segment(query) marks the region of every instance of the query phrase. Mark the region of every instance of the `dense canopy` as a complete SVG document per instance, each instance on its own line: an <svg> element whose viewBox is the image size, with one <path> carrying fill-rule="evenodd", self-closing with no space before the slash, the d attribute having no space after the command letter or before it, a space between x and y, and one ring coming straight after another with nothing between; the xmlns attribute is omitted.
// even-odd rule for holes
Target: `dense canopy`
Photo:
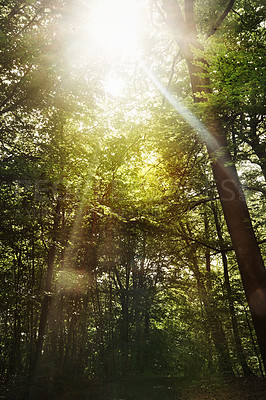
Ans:
<svg viewBox="0 0 266 400"><path fill-rule="evenodd" d="M264 221L266 188L265 127L265 6L258 0L215 1L181 0L5 0L0 2L0 135L0 197L0 373L6 398L42 399L56 398L71 388L98 383L143 378L196 380L212 376L233 377L264 376L266 366L266 274L262 259L265 255L265 230ZM104 394L105 399L115 399L118 394ZM149 398L143 385L143 399ZM142 399L136 388L135 397L127 397Z"/></svg>

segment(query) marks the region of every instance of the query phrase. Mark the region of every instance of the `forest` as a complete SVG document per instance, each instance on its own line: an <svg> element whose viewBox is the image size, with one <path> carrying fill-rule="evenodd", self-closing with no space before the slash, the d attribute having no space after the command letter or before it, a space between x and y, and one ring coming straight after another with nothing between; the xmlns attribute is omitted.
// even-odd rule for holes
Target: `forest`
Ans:
<svg viewBox="0 0 266 400"><path fill-rule="evenodd" d="M0 400L264 400L266 396L266 273L264 264L266 236L264 220L266 190L265 69L266 8L260 0L1 0L0 5L0 211Z"/></svg>

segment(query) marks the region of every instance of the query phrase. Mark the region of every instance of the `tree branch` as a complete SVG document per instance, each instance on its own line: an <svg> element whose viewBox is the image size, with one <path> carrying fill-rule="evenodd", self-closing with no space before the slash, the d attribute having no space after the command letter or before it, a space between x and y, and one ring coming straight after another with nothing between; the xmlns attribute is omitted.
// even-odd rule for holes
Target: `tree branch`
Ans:
<svg viewBox="0 0 266 400"><path fill-rule="evenodd" d="M208 34L207 33L207 38L208 38L214 34L227 16L231 10L234 4L235 0L230 0L228 5L224 12L222 14L218 19L216 22L212 27Z"/></svg>
<svg viewBox="0 0 266 400"><path fill-rule="evenodd" d="M197 32L196 25L194 17L193 4L194 6L194 0L185 0L184 5L184 9L186 22L188 30L191 34L193 32L195 35Z"/></svg>
<svg viewBox="0 0 266 400"><path fill-rule="evenodd" d="M186 30L186 25L180 6L177 1L173 0L165 0L164 3L164 8L166 12L166 20L167 24L175 36L177 41L179 41L184 34Z"/></svg>
<svg viewBox="0 0 266 400"><path fill-rule="evenodd" d="M170 85L172 81L172 79L174 75L175 70L175 66L177 62L177 61L179 57L181 62L182 58L182 55L180 49L177 54L175 56L172 63L170 76L168 82L167 86L167 90L169 90ZM163 97L163 101L162 103L164 106L165 102L165 97Z"/></svg>
<svg viewBox="0 0 266 400"><path fill-rule="evenodd" d="M12 99L12 98L16 92L18 88L22 82L24 78L28 75L32 68L32 65L29 65L26 69L23 75L17 83L15 84L13 89L7 97L1 102L0 107L1 108L3 108L10 99Z"/></svg>
<svg viewBox="0 0 266 400"><path fill-rule="evenodd" d="M252 191L258 192L262 193L266 198L266 189L258 187L246 185L244 185L244 189L246 189Z"/></svg>

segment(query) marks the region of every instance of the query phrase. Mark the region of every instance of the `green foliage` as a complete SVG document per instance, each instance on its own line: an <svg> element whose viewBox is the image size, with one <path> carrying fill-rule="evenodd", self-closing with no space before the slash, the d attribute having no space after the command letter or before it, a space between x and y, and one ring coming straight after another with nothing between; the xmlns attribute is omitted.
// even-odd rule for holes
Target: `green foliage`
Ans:
<svg viewBox="0 0 266 400"><path fill-rule="evenodd" d="M83 379L107 380L127 375L154 375L196 377L221 372L220 361L228 352L235 374L242 374L241 361L237 353L229 306L233 302L243 350L250 368L258 374L258 355L252 341L254 336L228 233L225 226L211 173L210 161L194 131L158 96L138 68L124 60L113 62L99 57L74 67L66 58L66 43L71 36L67 1L47 1L1 2L1 100L0 131L1 135L0 238L0 334L1 374L8 381L28 376L34 362L45 300L49 297L49 310L37 374L51 385L72 380L79 383ZM263 190L262 172L265 167L263 113L264 93L262 7L256 10L257 2L237 2L237 11L229 19L230 32L221 29L217 38L210 38L207 52L213 89L208 105L201 108L191 104L189 78L183 61L177 63L169 87L183 98L185 103L199 115L211 105L216 107L229 132L229 143L247 191L255 187L248 196L259 240L263 240ZM171 67L172 44L167 49L168 36L160 25L151 28L151 35L158 35L160 39L153 51L146 49L145 57L154 63L154 69L166 83ZM126 76L131 75L125 97L111 98L103 88L105 71ZM201 25L202 33L207 31L222 9L224 2L211 2ZM232 293L230 297L225 285L222 253L227 256ZM202 2L198 1L196 12L197 20L201 17ZM219 346L217 333L222 333L224 347ZM223 241L219 236L215 219L215 209ZM247 159L260 167L250 170ZM51 285L46 286L51 265Z"/></svg>

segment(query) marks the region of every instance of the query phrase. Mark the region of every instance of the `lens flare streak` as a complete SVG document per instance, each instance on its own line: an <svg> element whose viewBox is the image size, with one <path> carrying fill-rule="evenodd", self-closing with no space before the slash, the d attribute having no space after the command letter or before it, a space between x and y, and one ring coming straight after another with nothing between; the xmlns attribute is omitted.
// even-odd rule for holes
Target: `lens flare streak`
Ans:
<svg viewBox="0 0 266 400"><path fill-rule="evenodd" d="M216 140L210 133L203 123L190 111L183 105L181 101L174 97L155 77L147 67L142 63L141 66L147 77L151 80L154 85L160 92L168 101L174 108L194 130L198 133L201 138L207 145L211 152L216 150L218 148L218 144Z"/></svg>

